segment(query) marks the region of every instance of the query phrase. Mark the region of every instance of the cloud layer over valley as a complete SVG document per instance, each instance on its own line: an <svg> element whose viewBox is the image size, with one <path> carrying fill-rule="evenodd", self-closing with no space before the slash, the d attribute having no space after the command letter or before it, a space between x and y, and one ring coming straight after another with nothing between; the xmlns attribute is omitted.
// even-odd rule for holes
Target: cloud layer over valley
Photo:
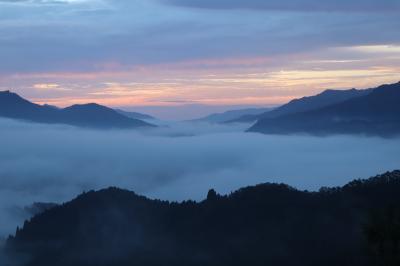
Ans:
<svg viewBox="0 0 400 266"><path fill-rule="evenodd" d="M218 126L208 127L187 123L144 132L126 131L93 131L64 126L51 126L25 123L1 119L0 124L0 191L0 237L13 232L26 217L24 207L36 202L62 202L70 199L83 191L111 186L126 188L150 197L172 200L203 199L210 188L214 188L221 193L227 193L243 186L266 182L284 182L301 189L315 190L322 186L340 185L355 178L365 178L382 172L399 168L400 139L361 138L340 136L325 138L302 136L268 136L241 132L244 126Z"/></svg>

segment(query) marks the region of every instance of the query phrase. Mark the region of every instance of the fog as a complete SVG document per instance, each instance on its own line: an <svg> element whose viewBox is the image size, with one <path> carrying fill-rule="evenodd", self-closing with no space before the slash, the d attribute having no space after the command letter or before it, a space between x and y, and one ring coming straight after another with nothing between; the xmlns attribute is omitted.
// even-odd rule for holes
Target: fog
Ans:
<svg viewBox="0 0 400 266"><path fill-rule="evenodd" d="M366 178L383 172L400 168L400 139L392 139L340 136L322 138L307 136L269 136L243 132L247 125L222 126L203 124L180 123L167 125L151 131L135 131L123 130L97 131L58 125L40 125L0 119L0 238L14 232L17 225L21 225L28 215L24 208L35 202L61 202L69 200L84 191L114 186L128 189L149 197L179 201L187 199L202 200L210 188L214 188L220 193L225 194L244 186L267 182L283 182L300 189L316 190L323 186L332 186L341 185L356 178Z"/></svg>

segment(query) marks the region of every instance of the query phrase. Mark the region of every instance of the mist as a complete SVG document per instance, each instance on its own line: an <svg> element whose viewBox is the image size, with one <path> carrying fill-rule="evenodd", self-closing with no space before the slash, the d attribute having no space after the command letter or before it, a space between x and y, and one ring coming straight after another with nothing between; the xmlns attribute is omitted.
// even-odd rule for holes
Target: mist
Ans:
<svg viewBox="0 0 400 266"><path fill-rule="evenodd" d="M43 125L0 119L0 238L12 233L30 216L25 207L35 202L51 202L60 203L71 199L84 191L114 186L128 189L149 197L177 201L190 199L199 200L204 199L208 190L212 188L223 195L244 186L268 182L286 183L300 189L317 190L322 186L334 186L341 185L356 178L366 178L390 170L399 169L400 147L400 139L387 139L366 137L335 136L326 138L307 136L270 136L243 132L247 125L226 125L222 126L196 123L183 123L171 124L149 131L116 130L102 131L83 129L60 125Z"/></svg>

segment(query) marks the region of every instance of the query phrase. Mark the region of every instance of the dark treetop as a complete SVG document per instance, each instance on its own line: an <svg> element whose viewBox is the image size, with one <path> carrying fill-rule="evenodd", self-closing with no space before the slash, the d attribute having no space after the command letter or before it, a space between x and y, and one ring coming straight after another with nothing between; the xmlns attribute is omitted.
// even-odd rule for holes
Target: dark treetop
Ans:
<svg viewBox="0 0 400 266"><path fill-rule="evenodd" d="M19 260L20 265L39 266L75 266L102 265L106 266L155 265L228 265L316 265L354 266L377 265L399 265L400 217L400 170L364 180L357 180L339 188L323 188L318 192L299 191L284 184L265 184L241 189L224 197L211 190L205 200L198 203L191 201L176 203L148 199L129 191L113 188L85 193L69 202L46 211L32 218L8 240L6 250L12 261Z"/></svg>

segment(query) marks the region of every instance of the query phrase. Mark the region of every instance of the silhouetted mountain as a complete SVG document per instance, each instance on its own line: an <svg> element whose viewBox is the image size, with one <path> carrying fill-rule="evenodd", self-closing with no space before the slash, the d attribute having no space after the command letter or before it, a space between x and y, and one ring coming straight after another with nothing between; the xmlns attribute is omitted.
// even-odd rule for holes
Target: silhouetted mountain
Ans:
<svg viewBox="0 0 400 266"><path fill-rule="evenodd" d="M400 220L400 170L365 180L356 180L340 188L323 188L318 192L299 191L286 185L266 184L241 189L227 196L221 196L211 189L204 201L197 203L190 201L179 203L151 200L128 191L114 188L84 193L72 201L39 214L25 223L22 229L17 229L15 237L8 238L6 250L10 258L18 260L25 266L84 266L171 265L230 265L257 265L352 266L381 265L390 266L399 265L399 240Z"/></svg>
<svg viewBox="0 0 400 266"><path fill-rule="evenodd" d="M400 134L400 83L384 85L372 90L369 94L363 96L357 97L335 104L314 110L276 117L277 118L264 118L259 120L249 131L270 134L289 134L298 133L319 134L323 135L330 134L361 134L387 136L391 136Z"/></svg>
<svg viewBox="0 0 400 266"><path fill-rule="evenodd" d="M221 123L232 122L244 116L249 116L258 115L269 111L273 108L246 108L248 109L232 110L221 113L217 113L209 115L203 118L193 120L191 121L198 122ZM237 122L241 122L243 121L239 121Z"/></svg>
<svg viewBox="0 0 400 266"><path fill-rule="evenodd" d="M247 115L231 121L229 122L254 122L258 120L269 118L275 118L280 116L304 112L312 110L317 109L348 100L354 98L367 95L372 92L372 89L362 90L350 89L352 90L326 90L323 92L314 96L305 97L298 99L293 100L288 103L268 112L256 115Z"/></svg>
<svg viewBox="0 0 400 266"><path fill-rule="evenodd" d="M137 119L132 119L118 113L110 108L96 104L75 105L62 109L47 105L44 106L32 103L15 94L8 91L0 92L0 117L15 119L41 123L60 124L66 124L75 126L95 128L125 128L148 127L153 125Z"/></svg>
<svg viewBox="0 0 400 266"><path fill-rule="evenodd" d="M97 128L130 128L150 126L150 124L140 120L136 119L132 119L118 113L112 109L107 107L96 104L86 104L84 105L75 105L66 108L61 111L61 120L63 123L85 127L89 126Z"/></svg>
<svg viewBox="0 0 400 266"><path fill-rule="evenodd" d="M120 109L115 109L115 111L129 118L137 119L142 120L152 120L157 119L152 116L149 115L136 112L125 111Z"/></svg>
<svg viewBox="0 0 400 266"><path fill-rule="evenodd" d="M0 92L0 116L10 118L31 120L37 120L42 123L48 117L54 118L57 112L55 109L48 106L43 106L32 103L22 98L18 95L14 93L7 91Z"/></svg>

